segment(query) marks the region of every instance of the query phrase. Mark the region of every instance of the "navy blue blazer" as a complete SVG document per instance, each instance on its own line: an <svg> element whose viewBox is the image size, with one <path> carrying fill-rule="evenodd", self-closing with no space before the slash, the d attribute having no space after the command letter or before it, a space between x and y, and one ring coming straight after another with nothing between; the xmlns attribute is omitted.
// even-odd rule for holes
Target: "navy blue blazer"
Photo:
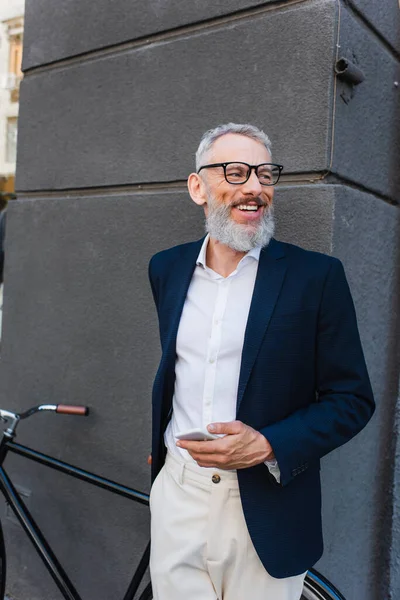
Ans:
<svg viewBox="0 0 400 600"><path fill-rule="evenodd" d="M320 557L323 550L321 516L320 458L349 440L364 427L374 412L374 401L359 336L353 303L342 265L338 259L274 240L261 252L244 341L237 399L237 419L261 432L272 445L281 473L281 484L277 483L264 464L237 471L244 515L253 544L268 573L278 579L306 572ZM165 460L164 432L171 414L175 377L176 337L183 305L203 239L160 252L150 260L149 275L159 320L162 355L153 390L152 453L152 481L156 477Z"/></svg>

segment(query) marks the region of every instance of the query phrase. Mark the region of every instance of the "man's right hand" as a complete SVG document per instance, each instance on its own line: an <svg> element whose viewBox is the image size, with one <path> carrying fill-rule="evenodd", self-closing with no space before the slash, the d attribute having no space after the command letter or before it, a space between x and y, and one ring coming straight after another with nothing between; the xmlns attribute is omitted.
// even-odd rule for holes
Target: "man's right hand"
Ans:
<svg viewBox="0 0 400 600"><path fill-rule="evenodd" d="M150 465L152 464L152 455L150 454L147 459L147 464Z"/></svg>

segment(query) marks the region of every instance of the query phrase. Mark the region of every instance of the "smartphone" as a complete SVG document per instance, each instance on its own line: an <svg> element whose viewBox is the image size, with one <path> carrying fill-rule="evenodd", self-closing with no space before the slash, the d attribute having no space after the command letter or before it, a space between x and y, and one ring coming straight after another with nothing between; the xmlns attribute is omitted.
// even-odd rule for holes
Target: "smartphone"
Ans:
<svg viewBox="0 0 400 600"><path fill-rule="evenodd" d="M189 430L185 432L179 432L174 436L179 440L202 441L208 441L218 439L221 437L211 433L205 428L204 429L200 428L195 428Z"/></svg>

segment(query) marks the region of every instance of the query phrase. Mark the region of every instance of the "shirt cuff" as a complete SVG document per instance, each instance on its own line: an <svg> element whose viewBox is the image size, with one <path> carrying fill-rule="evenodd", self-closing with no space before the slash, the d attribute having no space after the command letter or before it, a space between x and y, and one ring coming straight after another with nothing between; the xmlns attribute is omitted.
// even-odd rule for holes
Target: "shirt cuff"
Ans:
<svg viewBox="0 0 400 600"><path fill-rule="evenodd" d="M277 482L280 483L280 470L276 459L272 460L268 460L264 463L268 468L269 472L273 475Z"/></svg>

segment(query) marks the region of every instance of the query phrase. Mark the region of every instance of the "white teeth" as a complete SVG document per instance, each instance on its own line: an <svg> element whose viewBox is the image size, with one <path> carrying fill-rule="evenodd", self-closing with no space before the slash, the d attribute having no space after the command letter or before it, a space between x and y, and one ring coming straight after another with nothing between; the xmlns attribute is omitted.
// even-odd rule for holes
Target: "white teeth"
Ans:
<svg viewBox="0 0 400 600"><path fill-rule="evenodd" d="M240 210L254 211L252 212L254 212L258 210L258 206L250 205L240 205L236 207Z"/></svg>

